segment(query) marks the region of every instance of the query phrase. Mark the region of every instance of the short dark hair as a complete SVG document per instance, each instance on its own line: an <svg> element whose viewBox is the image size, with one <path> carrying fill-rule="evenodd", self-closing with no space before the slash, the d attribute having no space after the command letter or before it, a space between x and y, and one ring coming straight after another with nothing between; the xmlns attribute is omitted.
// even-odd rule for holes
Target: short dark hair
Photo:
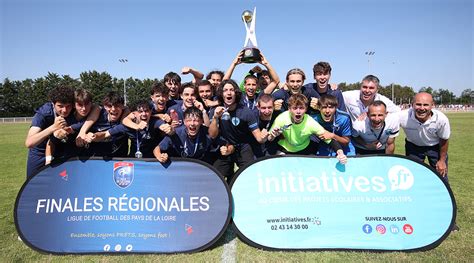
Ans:
<svg viewBox="0 0 474 263"><path fill-rule="evenodd" d="M319 98L318 103L317 102L319 108L322 108L323 106L327 106L327 105L336 107L338 106L338 102L336 97L333 95L328 94L324 94Z"/></svg>
<svg viewBox="0 0 474 263"><path fill-rule="evenodd" d="M137 102L134 108L134 109L138 111L140 108L144 108L143 109L151 111L151 107L149 103L145 100L141 100Z"/></svg>
<svg viewBox="0 0 474 263"><path fill-rule="evenodd" d="M169 89L164 83L160 81L161 82L155 81L152 86L150 91L150 95L154 95L156 93L160 93L164 95L169 95Z"/></svg>
<svg viewBox="0 0 474 263"><path fill-rule="evenodd" d="M192 88L194 92L194 95L197 96L198 96L198 86L195 84L191 82L185 82L187 83L183 83L180 87L179 92L180 95L183 93L184 89L188 88Z"/></svg>
<svg viewBox="0 0 474 263"><path fill-rule="evenodd" d="M361 84L362 86L362 82L366 81L369 82L374 82L377 86L377 88L379 88L379 84L380 82L379 78L373 75L369 75L365 76L362 80Z"/></svg>
<svg viewBox="0 0 474 263"><path fill-rule="evenodd" d="M52 103L61 102L59 103L70 104L74 104L75 100L74 94L74 90L72 87L66 86L59 86L49 92L49 98Z"/></svg>
<svg viewBox="0 0 474 263"><path fill-rule="evenodd" d="M104 105L109 105L107 104L114 105L124 105L124 100L122 96L118 93L114 91L110 91L104 98L102 101L103 106Z"/></svg>
<svg viewBox="0 0 474 263"><path fill-rule="evenodd" d="M206 86L208 85L212 87L212 84L207 80L202 80L198 83L198 87L201 86Z"/></svg>
<svg viewBox="0 0 474 263"><path fill-rule="evenodd" d="M258 83L258 78L256 76L252 75L247 75L246 77L245 75L244 82L245 84L248 79L252 79L255 80L256 83Z"/></svg>
<svg viewBox="0 0 474 263"><path fill-rule="evenodd" d="M329 63L327 62L319 62L315 64L313 68L313 72L315 76L319 73L320 74L330 74L332 69Z"/></svg>
<svg viewBox="0 0 474 263"><path fill-rule="evenodd" d="M212 70L214 71L210 71L206 76L206 80L208 80L212 78L210 77L214 74L218 74L221 78L222 80L224 76L224 72L217 70Z"/></svg>
<svg viewBox="0 0 474 263"><path fill-rule="evenodd" d="M179 85L181 84L181 78L178 73L173 72L169 72L164 76L163 80L165 83L169 81L173 82Z"/></svg>
<svg viewBox="0 0 474 263"><path fill-rule="evenodd" d="M238 85L234 80L230 79L226 80L224 80L222 81L217 89L217 95L216 93L219 102L223 105L224 101L223 96L223 89L226 84L229 84L233 86L234 87L235 95L235 103L238 104L239 104L242 96L242 93Z"/></svg>
<svg viewBox="0 0 474 263"><path fill-rule="evenodd" d="M194 106L187 108L183 113L183 118L187 118L189 116L196 116L203 120L203 112L196 107Z"/></svg>
<svg viewBox="0 0 474 263"><path fill-rule="evenodd" d="M91 103L93 101L93 97L91 93L87 90L82 88L78 88L80 89L76 89L74 93L75 101L80 103L87 104Z"/></svg>
<svg viewBox="0 0 474 263"><path fill-rule="evenodd" d="M369 107L372 106L376 107L378 106L382 106L382 104L385 108L386 110L387 108L387 107L385 103L383 101L379 100L376 100L372 102L369 106Z"/></svg>

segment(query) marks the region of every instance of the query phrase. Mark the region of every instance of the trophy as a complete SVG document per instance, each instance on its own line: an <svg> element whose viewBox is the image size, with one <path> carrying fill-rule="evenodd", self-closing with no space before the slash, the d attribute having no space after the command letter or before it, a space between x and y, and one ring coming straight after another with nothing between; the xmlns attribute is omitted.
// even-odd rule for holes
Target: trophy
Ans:
<svg viewBox="0 0 474 263"><path fill-rule="evenodd" d="M257 47L257 43L255 31L256 11L256 6L253 12L246 10L242 13L242 19L244 23L246 30L246 38L244 44L244 52L243 56L241 60L244 63L253 63L260 62L261 58L260 57L260 52Z"/></svg>

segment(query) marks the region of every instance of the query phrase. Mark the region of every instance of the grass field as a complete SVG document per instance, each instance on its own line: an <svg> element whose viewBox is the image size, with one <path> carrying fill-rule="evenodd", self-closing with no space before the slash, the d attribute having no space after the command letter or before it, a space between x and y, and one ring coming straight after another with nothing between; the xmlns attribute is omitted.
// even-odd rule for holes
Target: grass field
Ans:
<svg viewBox="0 0 474 263"><path fill-rule="evenodd" d="M273 252L256 249L245 244L237 239L235 255L229 257L238 262L332 262L336 261L353 262L400 262L405 261L414 262L474 262L474 235L473 226L474 184L470 176L473 168L472 153L474 146L474 113L453 113L447 115L450 119L452 132L449 148L449 169L450 183L456 198L457 206L457 222L461 230L450 235L440 246L430 251L409 253L325 252ZM0 246L0 262L28 262L32 261L51 262L128 262L132 261L143 262L221 262L225 247L234 237L229 231L213 248L202 252L191 254L161 255L98 256L57 256L42 254L31 249L18 240L13 218L13 213L15 198L25 179L25 171L27 150L24 146L24 140L30 124L0 124L0 159L2 160L0 168L0 179L2 183L2 189L0 193L0 227L1 231ZM396 153L403 154L404 133L397 140Z"/></svg>

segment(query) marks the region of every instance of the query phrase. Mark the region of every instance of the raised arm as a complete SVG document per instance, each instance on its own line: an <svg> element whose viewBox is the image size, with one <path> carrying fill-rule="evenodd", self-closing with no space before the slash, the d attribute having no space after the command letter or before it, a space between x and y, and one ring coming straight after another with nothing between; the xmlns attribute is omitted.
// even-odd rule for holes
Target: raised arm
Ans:
<svg viewBox="0 0 474 263"><path fill-rule="evenodd" d="M243 51L240 51L234 59L226 72L223 78L223 80L227 80L230 79L236 66L240 64L241 64L241 60L243 55Z"/></svg>
<svg viewBox="0 0 474 263"><path fill-rule="evenodd" d="M279 85L280 81L278 75L274 69L262 53L260 53L261 57L261 64L266 67L270 76L270 77L272 80L267 86L264 90L264 93L267 94L272 94L275 88Z"/></svg>
<svg viewBox="0 0 474 263"><path fill-rule="evenodd" d="M182 74L192 74L193 76L192 84L193 83L198 83L204 78L204 74L197 70L186 66L182 68Z"/></svg>
<svg viewBox="0 0 474 263"><path fill-rule="evenodd" d="M217 138L217 137L219 133L219 126L218 124L219 120L224 112L224 107L220 106L219 106L217 107L216 107L215 111L209 126L208 133L209 137L210 137L213 139Z"/></svg>
<svg viewBox="0 0 474 263"><path fill-rule="evenodd" d="M86 135L89 130L94 124L98 119L100 114L101 108L97 105L93 104L91 111L88 115L78 134L76 138L76 146L81 147L83 147L86 143L85 139Z"/></svg>

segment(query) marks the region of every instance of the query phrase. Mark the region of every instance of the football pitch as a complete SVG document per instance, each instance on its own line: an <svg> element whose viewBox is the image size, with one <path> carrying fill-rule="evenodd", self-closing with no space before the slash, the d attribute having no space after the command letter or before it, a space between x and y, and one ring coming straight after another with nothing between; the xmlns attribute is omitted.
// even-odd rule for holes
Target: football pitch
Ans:
<svg viewBox="0 0 474 263"><path fill-rule="evenodd" d="M448 116L450 120L452 133L449 142L449 180L456 199L457 207L457 221L460 231L452 233L437 248L422 252L403 253L399 252L381 253L338 251L283 252L267 251L250 247L238 239L232 231L228 230L220 240L212 247L204 251L190 254L161 255L157 254L141 255L80 255L58 256L54 255L42 254L31 249L22 242L18 240L13 217L14 204L17 194L25 179L27 148L23 145L30 124L0 124L0 179L2 183L2 189L0 193L0 228L2 234L0 240L0 262L29 262L33 261L50 262L166 262L335 262L381 262L474 262L474 233L473 228L474 184L470 175L474 167L470 150L474 148L474 113L449 113ZM404 135L402 131L400 135L396 140L396 154L404 154Z"/></svg>

